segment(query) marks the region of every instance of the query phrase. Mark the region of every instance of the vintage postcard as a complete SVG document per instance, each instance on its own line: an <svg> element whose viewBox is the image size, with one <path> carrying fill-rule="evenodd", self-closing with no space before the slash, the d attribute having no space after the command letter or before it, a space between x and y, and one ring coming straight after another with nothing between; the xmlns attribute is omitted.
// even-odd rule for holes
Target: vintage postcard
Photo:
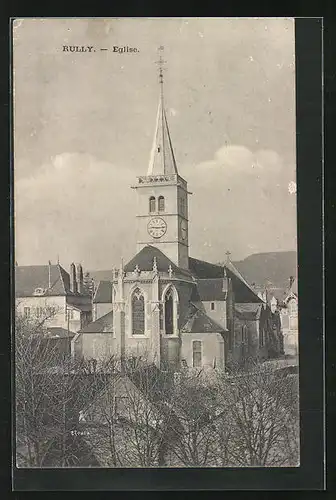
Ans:
<svg viewBox="0 0 336 500"><path fill-rule="evenodd" d="M15 428L14 465L18 468L159 468L300 467L299 340L299 306L297 264L295 74L295 21L291 18L26 18L13 21L13 85L15 249Z"/></svg>

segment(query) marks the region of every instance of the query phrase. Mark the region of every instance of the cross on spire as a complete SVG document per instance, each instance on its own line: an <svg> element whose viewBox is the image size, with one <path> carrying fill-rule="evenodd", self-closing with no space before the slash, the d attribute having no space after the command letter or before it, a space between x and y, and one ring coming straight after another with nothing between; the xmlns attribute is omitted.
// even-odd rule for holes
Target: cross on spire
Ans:
<svg viewBox="0 0 336 500"><path fill-rule="evenodd" d="M164 105L163 90L163 77L164 65L166 62L163 58L164 47L160 46L158 49L159 55L159 60L154 62L158 65L159 72L160 94L159 103L157 115L155 131L147 175L168 174L178 174L175 158L174 154Z"/></svg>
<svg viewBox="0 0 336 500"><path fill-rule="evenodd" d="M165 47L161 45L158 49L159 55L160 53L159 58L156 62L157 65L158 63L159 75L159 81L161 89L161 97L163 100L163 71L165 70L164 65L168 62L163 59L164 48Z"/></svg>
<svg viewBox="0 0 336 500"><path fill-rule="evenodd" d="M231 252L229 251L226 252L227 261L230 261Z"/></svg>

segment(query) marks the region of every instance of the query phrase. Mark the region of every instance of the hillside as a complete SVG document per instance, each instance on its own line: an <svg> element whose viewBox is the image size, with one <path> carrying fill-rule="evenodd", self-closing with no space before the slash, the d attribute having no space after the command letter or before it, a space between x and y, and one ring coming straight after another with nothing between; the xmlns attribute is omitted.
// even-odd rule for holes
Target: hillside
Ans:
<svg viewBox="0 0 336 500"><path fill-rule="evenodd" d="M275 287L282 288L286 288L288 284L290 276L297 276L296 268L297 264L297 255L295 251L286 251L284 252L271 252L254 254L249 256L243 260L232 262L244 277L248 283L252 284L263 285L269 280ZM92 278L97 282L101 280L112 280L112 270L101 270L99 271L89 271Z"/></svg>
<svg viewBox="0 0 336 500"><path fill-rule="evenodd" d="M282 252L273 252L253 254L241 261L233 262L233 263L250 284L264 285L268 281L272 283L275 287L284 288L288 287L289 277L292 276L297 277L297 253L294 251L286 251Z"/></svg>

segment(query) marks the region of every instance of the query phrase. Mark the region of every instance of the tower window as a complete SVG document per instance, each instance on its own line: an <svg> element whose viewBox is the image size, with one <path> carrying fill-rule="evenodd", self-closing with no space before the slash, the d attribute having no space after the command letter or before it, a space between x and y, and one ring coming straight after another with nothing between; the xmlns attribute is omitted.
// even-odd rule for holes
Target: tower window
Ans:
<svg viewBox="0 0 336 500"><path fill-rule="evenodd" d="M160 211L164 211L165 209L165 200L163 196L159 196L158 201L158 210Z"/></svg>
<svg viewBox="0 0 336 500"><path fill-rule="evenodd" d="M172 290L169 290L165 297L165 333L168 334L173 334L174 332L174 310L173 295Z"/></svg>
<svg viewBox="0 0 336 500"><path fill-rule="evenodd" d="M215 309L215 303L213 302L211 302L210 307L211 311L214 311Z"/></svg>
<svg viewBox="0 0 336 500"><path fill-rule="evenodd" d="M193 366L194 368L198 368L202 367L202 342L200 341L193 341Z"/></svg>
<svg viewBox="0 0 336 500"><path fill-rule="evenodd" d="M151 196L149 199L149 211L151 212L155 212L156 206L156 202L155 197Z"/></svg>
<svg viewBox="0 0 336 500"><path fill-rule="evenodd" d="M144 296L138 288L133 292L132 299L132 333L135 335L143 335L145 332L145 315L144 300Z"/></svg>

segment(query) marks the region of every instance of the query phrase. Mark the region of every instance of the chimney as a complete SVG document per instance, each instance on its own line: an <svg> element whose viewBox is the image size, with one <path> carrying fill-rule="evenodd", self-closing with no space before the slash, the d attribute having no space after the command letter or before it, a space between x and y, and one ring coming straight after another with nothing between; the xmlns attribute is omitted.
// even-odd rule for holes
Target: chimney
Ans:
<svg viewBox="0 0 336 500"><path fill-rule="evenodd" d="M71 292L76 293L77 293L77 287L76 274L76 270L75 265L73 262L70 267L70 288Z"/></svg>
<svg viewBox="0 0 336 500"><path fill-rule="evenodd" d="M84 291L84 285L83 274L83 270L81 264L77 264L76 268L76 272L77 288L78 293L83 293Z"/></svg>
<svg viewBox="0 0 336 500"><path fill-rule="evenodd" d="M293 285L294 281L295 280L293 276L290 276L289 281L289 289L291 289Z"/></svg>

